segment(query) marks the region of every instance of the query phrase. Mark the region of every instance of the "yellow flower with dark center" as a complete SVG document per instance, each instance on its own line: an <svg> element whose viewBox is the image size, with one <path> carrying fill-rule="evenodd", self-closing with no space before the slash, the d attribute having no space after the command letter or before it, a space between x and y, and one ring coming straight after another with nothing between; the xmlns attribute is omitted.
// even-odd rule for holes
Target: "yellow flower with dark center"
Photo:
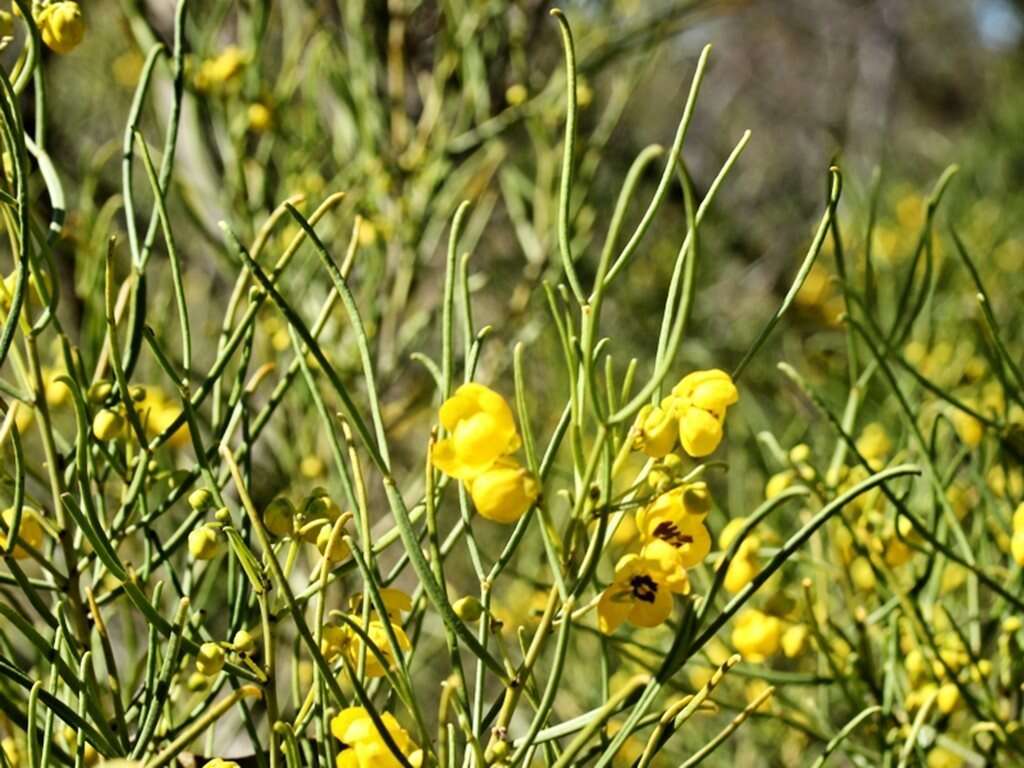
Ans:
<svg viewBox="0 0 1024 768"><path fill-rule="evenodd" d="M499 458L515 452L521 444L510 407L502 396L481 384L467 383L458 388L453 396L442 404L439 415L441 423L450 436L435 443L431 453L432 464L446 474L461 480L471 480L491 468Z"/></svg>
<svg viewBox="0 0 1024 768"><path fill-rule="evenodd" d="M723 438L723 425L727 408L738 401L738 392L729 374L718 369L688 373L672 391L673 407L679 422L679 437L684 450L691 456L697 458L707 456L717 448Z"/></svg>
<svg viewBox="0 0 1024 768"><path fill-rule="evenodd" d="M66 54L74 50L84 37L85 25L79 5L75 2L65 1L50 4L41 10L36 17L36 22L45 45L57 53Z"/></svg>
<svg viewBox="0 0 1024 768"><path fill-rule="evenodd" d="M331 720L331 733L343 744L336 760L337 768L398 768L402 765L389 746L368 712L363 707L350 707L343 710ZM406 731L390 713L385 712L380 714L380 720L394 744L411 765L416 768L422 764L423 755Z"/></svg>
<svg viewBox="0 0 1024 768"><path fill-rule="evenodd" d="M712 548L710 535L704 523L705 517L710 508L710 496L705 482L697 482L678 487L660 495L652 502L637 513L637 527L644 541L661 540L672 547L679 565L685 569L701 563Z"/></svg>
<svg viewBox="0 0 1024 768"><path fill-rule="evenodd" d="M529 472L511 459L501 459L489 469L466 483L475 507L481 516L493 521L506 524L515 523L533 504L539 496L539 484Z"/></svg>
<svg viewBox="0 0 1024 768"><path fill-rule="evenodd" d="M685 570L678 566L674 548L660 540L655 540L643 548L639 554L633 553L625 555L617 562L613 582L603 592L598 604L598 624L601 631L608 634L613 633L625 620L639 627L653 627L665 621L672 612L672 593L686 593L690 589Z"/></svg>

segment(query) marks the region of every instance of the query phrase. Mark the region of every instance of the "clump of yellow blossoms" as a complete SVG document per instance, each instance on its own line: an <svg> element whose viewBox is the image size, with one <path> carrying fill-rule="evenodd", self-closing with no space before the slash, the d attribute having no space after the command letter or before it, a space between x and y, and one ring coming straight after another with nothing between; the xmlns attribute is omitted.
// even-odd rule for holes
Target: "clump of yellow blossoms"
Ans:
<svg viewBox="0 0 1024 768"><path fill-rule="evenodd" d="M430 459L433 465L449 476L463 481L479 514L488 519L502 523L515 523L533 504L539 495L539 485L534 477L511 456L520 448L521 442L510 407L502 396L481 384L469 383L459 387L451 398L442 403L439 415L441 423L449 435L432 446Z"/></svg>
<svg viewBox="0 0 1024 768"><path fill-rule="evenodd" d="M361 598L353 601L350 620L364 632L381 656L367 648L365 674L369 677L383 677L396 663L385 620L388 624L402 653L411 651L411 643L401 625L401 614L410 610L412 606L411 598L405 593L397 589L385 588L380 593L387 615L381 618L375 611L370 612L369 620L365 624L359 612L361 608ZM362 652L363 638L346 622L344 625L327 625L323 629L322 652L330 661L344 654L349 663L355 668Z"/></svg>
<svg viewBox="0 0 1024 768"><path fill-rule="evenodd" d="M673 452L678 442L689 456L697 458L711 454L721 442L727 408L738 401L738 392L730 376L720 369L692 372L684 377L658 407L646 406L641 409L633 429L633 447L658 460L648 477L648 483L656 492L654 498L636 513L635 526L641 541L641 552L624 555L617 563L612 584L605 589L598 602L598 625L603 632L612 633L625 621L641 627L653 627L665 621L672 612L672 594L689 593L689 581L686 570L702 563L711 550L711 536L704 522L712 505L707 483L695 482L672 485L675 472L681 460Z"/></svg>
<svg viewBox="0 0 1024 768"><path fill-rule="evenodd" d="M44 44L52 50L61 54L68 54L78 46L84 37L85 25L81 10L77 2L61 1L46 5L36 15L35 20Z"/></svg>
<svg viewBox="0 0 1024 768"><path fill-rule="evenodd" d="M691 372L679 382L668 397L664 398L659 406L644 406L638 415L635 430L634 448L654 458L660 458L674 450L677 439L688 456L699 458L709 455L717 448L723 437L723 426L727 408L738 401L738 392L729 374L720 369Z"/></svg>
<svg viewBox="0 0 1024 768"><path fill-rule="evenodd" d="M349 707L341 711L331 720L331 733L343 744L336 761L337 768L398 768L402 765L389 747L367 710L361 707ZM412 766L417 767L422 764L422 751L415 745L407 732L390 713L384 712L379 717L391 739Z"/></svg>

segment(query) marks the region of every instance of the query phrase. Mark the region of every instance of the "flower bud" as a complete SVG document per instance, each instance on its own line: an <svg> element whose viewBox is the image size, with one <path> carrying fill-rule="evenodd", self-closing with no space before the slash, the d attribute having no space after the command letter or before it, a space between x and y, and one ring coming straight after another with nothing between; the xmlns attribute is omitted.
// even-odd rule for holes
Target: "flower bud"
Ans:
<svg viewBox="0 0 1024 768"><path fill-rule="evenodd" d="M218 529L210 524L204 524L194 530L189 534L188 543L190 554L197 560L210 560L217 556L221 549L218 537Z"/></svg>
<svg viewBox="0 0 1024 768"><path fill-rule="evenodd" d="M214 642L206 642L201 645L196 657L196 667L199 673L209 678L218 674L224 666L225 660L225 654L220 645Z"/></svg>
<svg viewBox="0 0 1024 768"><path fill-rule="evenodd" d="M307 499L304 506L306 515L311 518L316 517L325 517L332 523L336 521L341 514L341 510L337 503L332 500L325 489L321 487L315 487Z"/></svg>
<svg viewBox="0 0 1024 768"><path fill-rule="evenodd" d="M270 127L272 118L270 109L266 105L256 102L249 105L247 112L249 125L250 129L257 133L263 133Z"/></svg>
<svg viewBox="0 0 1024 768"><path fill-rule="evenodd" d="M100 381L91 385L87 393L87 399L90 404L97 405L103 402L109 397L112 390L112 384L108 381Z"/></svg>
<svg viewBox="0 0 1024 768"><path fill-rule="evenodd" d="M238 653L251 655L254 651L256 647L256 642L254 637L247 631L243 629L237 632L234 636L232 646L234 651Z"/></svg>
<svg viewBox="0 0 1024 768"><path fill-rule="evenodd" d="M199 692L205 689L209 683L208 677L198 672L193 672L188 678L186 685L187 689L191 692Z"/></svg>
<svg viewBox="0 0 1024 768"><path fill-rule="evenodd" d="M464 621L471 623L478 621L483 614L483 606L477 598L472 596L466 596L456 601L452 606L457 616Z"/></svg>
<svg viewBox="0 0 1024 768"><path fill-rule="evenodd" d="M321 553L329 562L334 563L342 561L349 556L350 552L349 547L342 537L341 532L332 542L333 526L327 525L323 525L319 530L316 541L316 546Z"/></svg>
<svg viewBox="0 0 1024 768"><path fill-rule="evenodd" d="M124 425L124 417L116 411L105 408L97 412L93 421L93 432L98 439L105 442L117 438L122 432Z"/></svg>
<svg viewBox="0 0 1024 768"><path fill-rule="evenodd" d="M511 461L499 463L468 483L471 496L477 510L482 517L501 523L514 523L530 508L539 495L540 489L538 483L528 471Z"/></svg>
<svg viewBox="0 0 1024 768"><path fill-rule="evenodd" d="M212 505L213 501L213 497L210 491L205 488L201 488L192 492L188 497L188 503L191 508L198 511L204 511Z"/></svg>
<svg viewBox="0 0 1024 768"><path fill-rule="evenodd" d="M271 501L263 511L263 522L269 532L273 535L280 538L291 535L293 531L295 509L288 499L283 497L278 497Z"/></svg>

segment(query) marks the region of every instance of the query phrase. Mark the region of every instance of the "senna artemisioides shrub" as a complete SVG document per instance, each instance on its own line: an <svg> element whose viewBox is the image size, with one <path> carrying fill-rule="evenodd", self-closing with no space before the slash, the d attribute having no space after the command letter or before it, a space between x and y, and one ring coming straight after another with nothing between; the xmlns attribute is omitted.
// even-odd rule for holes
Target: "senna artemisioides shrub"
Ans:
<svg viewBox="0 0 1024 768"><path fill-rule="evenodd" d="M307 55L347 76L336 104L338 139L354 162L328 182L314 166L290 192L313 119L283 107L309 84L288 73L274 93L255 62L273 37L267 4L240 15L251 41L188 57L191 7L178 3L165 48L143 10L126 3L131 32L146 48L119 148L120 194L71 218L62 178L46 148L46 57L71 55L90 33L76 2L15 2L19 13L1 18L15 61L1 76L4 162L0 207L7 244L0 341L3 466L0 592L0 765L301 766L768 764L770 759L874 765L1012 764L1019 756L1021 508L1020 363L964 240L936 236L936 215L950 172L901 229L917 228L901 257L874 249L877 201L872 201L862 243L842 231L840 171L831 168L819 227L762 328L740 330L747 351L731 359L690 354L692 308L702 301L703 221L750 138L745 134L699 198L682 152L711 54L700 55L671 145L648 147L635 158L598 229L584 209L595 167L578 127L584 85L567 16L554 11L547 34L560 32L565 68L536 94L509 87L505 107L491 114L490 54L507 44L518 67L528 45L516 21L496 30L481 9L444 9L451 27L432 77L421 78L423 111L415 125L403 111L403 78L386 78L390 113L377 98L381 78L360 2L340 9L347 44L339 54L316 32ZM643 274L656 217L683 222L668 284L645 287L642 311L656 315L660 331L647 350L618 335L602 314L622 298L625 276ZM474 310L504 290L482 232L500 198L526 260L505 327L481 325ZM746 385L793 313L841 339L842 355L816 368L813 357L782 364L768 393ZM926 368L959 277L969 276L987 346L951 374L953 354ZM517 122L529 123L541 156L533 188L499 140ZM186 176L223 174L219 229ZM390 66L401 68L402 15L389 21ZM786 409L798 396L803 427L764 413ZM766 489L751 492L744 466L770 471ZM558 104L561 140L544 143L551 104ZM149 103L159 103L161 142L150 139ZM306 17L283 9L283 28ZM181 151L206 149L206 165ZM196 21L197 42L214 36Z"/></svg>

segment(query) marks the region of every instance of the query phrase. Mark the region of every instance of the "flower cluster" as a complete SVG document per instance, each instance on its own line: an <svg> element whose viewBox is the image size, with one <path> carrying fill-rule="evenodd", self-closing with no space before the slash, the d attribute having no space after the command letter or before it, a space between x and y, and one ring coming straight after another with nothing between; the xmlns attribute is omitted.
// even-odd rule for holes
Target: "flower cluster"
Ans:
<svg viewBox="0 0 1024 768"><path fill-rule="evenodd" d="M441 424L449 435L433 445L430 458L433 465L449 476L464 482L476 508L481 516L500 523L515 523L533 504L539 495L539 484L532 474L511 457L522 445L510 407L502 396L481 384L468 383L459 387L451 398L442 403L439 415Z"/></svg>
<svg viewBox="0 0 1024 768"><path fill-rule="evenodd" d="M736 388L728 373L715 369L690 373L682 379L658 407L646 406L640 411L632 432L633 448L659 460L651 469L647 483L656 490L654 498L637 512L634 523L641 540L640 551L624 555L616 565L612 582L603 592L598 603L598 625L603 632L612 633L625 621L641 627L653 627L666 620L672 611L672 595L689 593L687 570L703 562L711 549L711 537L704 521L711 507L710 493L705 482L692 482L673 485L675 473L682 461L673 452L678 442L689 456L697 458L710 454L721 443L726 408L739 400Z"/></svg>
<svg viewBox="0 0 1024 768"><path fill-rule="evenodd" d="M612 584L604 590L598 604L598 623L602 632L613 633L625 620L639 627L653 627L666 620L672 611L672 595L689 593L689 581L686 570L701 563L710 551L710 535L704 522L710 507L710 497L705 483L699 482L680 486L659 495L636 514L636 525L642 541L640 552L624 555L616 565Z"/></svg>
<svg viewBox="0 0 1024 768"><path fill-rule="evenodd" d="M364 641L361 634L351 626L356 625L368 638L374 649L366 648L365 674L369 677L381 677L397 664L389 633L403 653L410 651L412 647L410 641L401 624L401 614L412 609L412 601L407 593L392 588L386 588L379 591L386 610L386 617L381 617L372 609L365 624L361 612L361 598L355 598L348 616L350 623L326 625L323 630L321 649L327 659L332 661L344 655L350 665L356 666L363 651Z"/></svg>
<svg viewBox="0 0 1024 768"><path fill-rule="evenodd" d="M715 451L723 438L723 426L727 408L738 401L738 392L729 374L719 369L691 372L681 380L659 406L646 406L639 412L634 432L634 450L641 450L652 458L660 458L672 452L678 442L689 457L702 458Z"/></svg>
<svg viewBox="0 0 1024 768"><path fill-rule="evenodd" d="M349 707L338 713L331 721L331 734L343 744L336 761L337 768L399 768L401 764L367 710L362 707ZM410 764L416 768L422 763L422 751L415 745L407 732L389 712L383 712L379 718L391 740Z"/></svg>

